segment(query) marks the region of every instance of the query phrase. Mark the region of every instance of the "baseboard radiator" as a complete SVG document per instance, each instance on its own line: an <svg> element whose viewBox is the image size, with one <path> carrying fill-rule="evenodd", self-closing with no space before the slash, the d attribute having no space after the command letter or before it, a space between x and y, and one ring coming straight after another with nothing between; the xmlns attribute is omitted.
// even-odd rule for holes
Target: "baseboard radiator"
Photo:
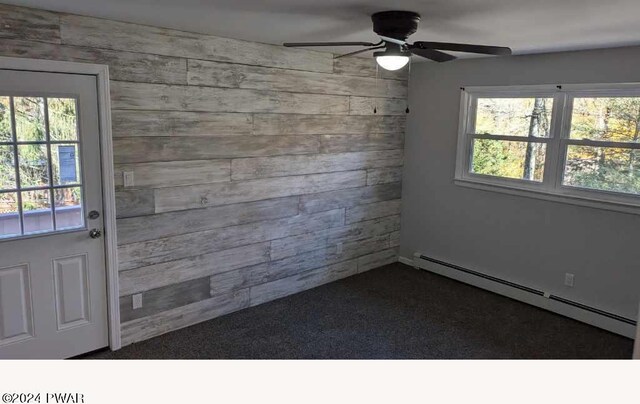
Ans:
<svg viewBox="0 0 640 404"><path fill-rule="evenodd" d="M413 260L401 257L400 262L461 281L465 283L522 301L610 331L632 338L635 337L636 321L619 315L536 289L454 264L433 258L420 253L415 253Z"/></svg>

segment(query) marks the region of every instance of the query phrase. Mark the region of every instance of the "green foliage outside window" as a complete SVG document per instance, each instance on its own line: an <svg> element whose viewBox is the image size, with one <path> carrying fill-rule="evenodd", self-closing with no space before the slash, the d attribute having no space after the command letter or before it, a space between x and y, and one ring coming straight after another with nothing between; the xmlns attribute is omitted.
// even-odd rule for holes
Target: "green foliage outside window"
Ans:
<svg viewBox="0 0 640 404"><path fill-rule="evenodd" d="M50 157L46 144L19 144L23 142L43 142L47 140L45 114L48 109L48 119L50 140L78 142L76 103L75 99L63 98L50 98L46 99L37 97L13 97L15 121L15 140L19 143L17 154L12 144L14 133L12 126L10 97L0 97L0 144L0 163L0 214L17 212L17 193L4 191L21 188L53 185L49 176L49 157L51 160L54 176L59 175L59 157L57 144L51 144ZM46 197L47 192L23 193L23 206L24 210L46 209L50 208L50 199ZM56 206L78 205L80 200L80 188L74 188L54 193ZM18 169L20 176L20 184L16 183L16 170L15 161L16 153L18 157ZM78 158L80 154L76 145L76 169L79 174ZM58 185L56 176L54 185Z"/></svg>
<svg viewBox="0 0 640 404"><path fill-rule="evenodd" d="M640 194L640 150L631 148L582 145L570 145L567 150L563 183L567 185L606 191ZM596 98L574 98L571 122L570 139L609 142L640 143L640 97L596 97ZM548 98L496 98L478 100L476 120L476 133L537 138L550 136L550 124L553 99ZM510 178L542 181L545 158L545 144L523 141L484 139L474 139L472 169L474 173Z"/></svg>

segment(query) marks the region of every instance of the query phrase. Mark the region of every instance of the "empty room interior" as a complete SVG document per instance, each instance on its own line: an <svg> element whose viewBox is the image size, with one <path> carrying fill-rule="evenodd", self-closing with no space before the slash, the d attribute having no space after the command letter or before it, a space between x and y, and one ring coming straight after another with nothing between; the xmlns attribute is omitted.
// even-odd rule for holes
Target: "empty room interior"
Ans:
<svg viewBox="0 0 640 404"><path fill-rule="evenodd" d="M0 359L633 359L640 295L640 34L636 26L640 7L636 0L494 1L275 0L271 1L15 0L0 5Z"/></svg>

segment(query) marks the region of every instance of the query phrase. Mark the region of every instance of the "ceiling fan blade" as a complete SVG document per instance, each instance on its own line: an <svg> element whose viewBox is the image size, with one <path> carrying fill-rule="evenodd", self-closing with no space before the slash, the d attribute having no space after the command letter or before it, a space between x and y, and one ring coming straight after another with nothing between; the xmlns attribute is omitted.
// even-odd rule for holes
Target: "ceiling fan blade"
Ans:
<svg viewBox="0 0 640 404"><path fill-rule="evenodd" d="M369 51L374 50L385 48L385 44L381 46L367 48L352 52L344 54L334 56L334 59L338 59L340 58L347 57L355 55Z"/></svg>
<svg viewBox="0 0 640 404"><path fill-rule="evenodd" d="M445 62L457 59L457 57L448 54L437 50L429 49L423 49L414 47L409 49L411 53L437 62Z"/></svg>
<svg viewBox="0 0 640 404"><path fill-rule="evenodd" d="M364 46L368 47L381 45L383 43L382 41L378 43L362 42L314 42L292 43L284 43L283 46L288 47L312 47L335 46Z"/></svg>
<svg viewBox="0 0 640 404"><path fill-rule="evenodd" d="M512 55L512 50L507 47L491 46L479 45L438 42L430 42L418 41L412 45L420 49L434 49L451 51L483 54L496 55Z"/></svg>

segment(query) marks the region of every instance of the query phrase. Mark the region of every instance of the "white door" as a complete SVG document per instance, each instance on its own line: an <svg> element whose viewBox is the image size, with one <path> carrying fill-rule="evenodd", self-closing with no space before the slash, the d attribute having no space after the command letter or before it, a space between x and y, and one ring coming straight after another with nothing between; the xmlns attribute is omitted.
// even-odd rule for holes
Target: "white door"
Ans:
<svg viewBox="0 0 640 404"><path fill-rule="evenodd" d="M66 358L107 346L108 340L104 240L101 236L103 226L98 117L97 85L95 76L0 70L0 358Z"/></svg>

